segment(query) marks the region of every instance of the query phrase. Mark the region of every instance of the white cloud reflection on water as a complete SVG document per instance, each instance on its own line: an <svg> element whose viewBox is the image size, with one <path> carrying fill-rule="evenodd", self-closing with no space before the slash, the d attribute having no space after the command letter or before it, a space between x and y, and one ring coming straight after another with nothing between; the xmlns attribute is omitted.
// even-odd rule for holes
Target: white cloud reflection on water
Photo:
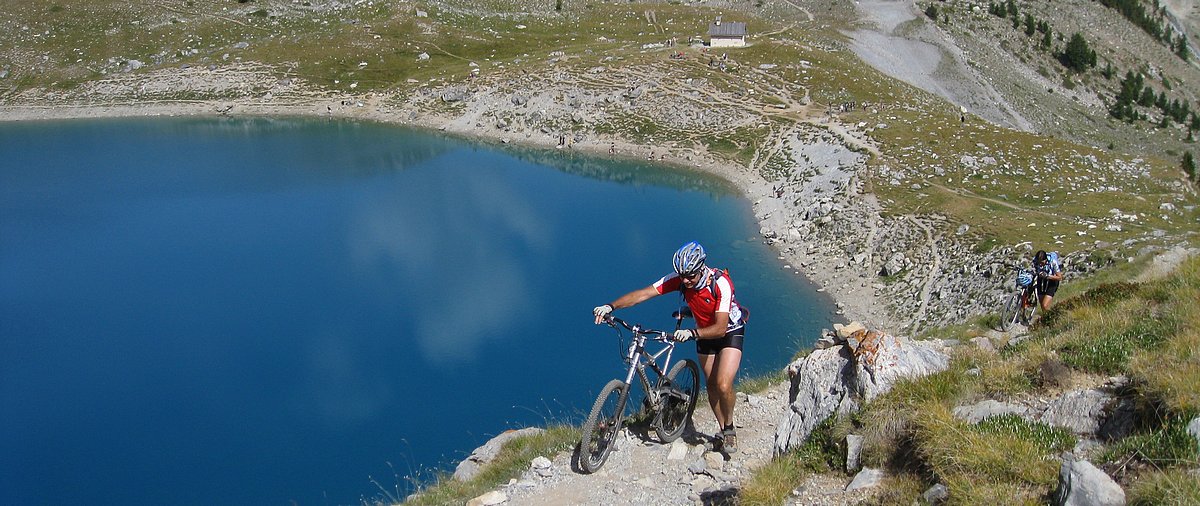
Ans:
<svg viewBox="0 0 1200 506"><path fill-rule="evenodd" d="M378 374L363 366L355 355L352 343L346 339L344 332L326 332L307 339L307 354L314 374L308 378L310 384L308 388L300 390L302 396L296 401L306 413L311 406L322 420L335 426L372 419L386 406L390 403L395 393L393 387Z"/></svg>
<svg viewBox="0 0 1200 506"><path fill-rule="evenodd" d="M500 172L476 167L466 169L439 167L411 177L404 177L363 198L351 219L348 240L356 273L377 278L376 284L391 285L391 293L399 292L397 338L412 343L425 361L438 368L477 361L479 344L505 336L527 315L539 313L530 278L539 274L528 269L542 263L538 258L551 254L553 232L548 228L553 220L540 216L532 204L526 201L529 190L516 187L520 183Z"/></svg>

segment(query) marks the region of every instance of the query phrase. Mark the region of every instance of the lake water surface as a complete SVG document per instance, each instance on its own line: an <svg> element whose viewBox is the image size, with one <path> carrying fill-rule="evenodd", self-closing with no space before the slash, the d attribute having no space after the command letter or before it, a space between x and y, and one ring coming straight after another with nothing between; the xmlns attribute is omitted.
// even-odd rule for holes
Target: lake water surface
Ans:
<svg viewBox="0 0 1200 506"><path fill-rule="evenodd" d="M742 371L752 375L775 371L831 322L833 307L808 282L783 270L774 253L760 242L749 203L719 181L635 163L591 160L561 152L507 151L384 125L281 119L153 119L0 124L0 504L352 504L381 494L368 477L391 489L402 476L448 469L485 440L506 429L559 421L579 422L603 382L622 374L614 332L591 324L591 308L668 273L672 252L688 240L707 246L711 265L730 268L741 301L752 310ZM668 327L679 297L668 295L619 314L651 326Z"/></svg>

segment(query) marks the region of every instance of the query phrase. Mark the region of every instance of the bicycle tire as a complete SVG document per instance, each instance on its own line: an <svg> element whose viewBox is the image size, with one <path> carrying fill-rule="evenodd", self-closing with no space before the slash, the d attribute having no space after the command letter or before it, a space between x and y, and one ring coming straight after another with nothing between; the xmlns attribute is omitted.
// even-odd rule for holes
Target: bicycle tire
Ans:
<svg viewBox="0 0 1200 506"><path fill-rule="evenodd" d="M1000 331L1007 332L1020 315L1021 293L1018 292L1011 295L1003 305L999 321Z"/></svg>
<svg viewBox="0 0 1200 506"><path fill-rule="evenodd" d="M582 430L582 435L578 455L578 463L581 470L587 473L594 473L602 467L609 455L623 422L623 413L628 396L628 385L621 381L615 379L607 383L595 401Z"/></svg>
<svg viewBox="0 0 1200 506"><path fill-rule="evenodd" d="M1032 304L1027 305L1022 305L1021 310L1021 321L1028 327L1032 326L1032 319L1039 307L1039 303L1035 298Z"/></svg>
<svg viewBox="0 0 1200 506"><path fill-rule="evenodd" d="M667 393L660 398L659 408L654 419L653 426L658 437L663 443L669 443L680 437L693 413L699 394L699 369L696 363L688 358L676 363L669 372L665 381L660 381L660 389L663 385L668 387Z"/></svg>

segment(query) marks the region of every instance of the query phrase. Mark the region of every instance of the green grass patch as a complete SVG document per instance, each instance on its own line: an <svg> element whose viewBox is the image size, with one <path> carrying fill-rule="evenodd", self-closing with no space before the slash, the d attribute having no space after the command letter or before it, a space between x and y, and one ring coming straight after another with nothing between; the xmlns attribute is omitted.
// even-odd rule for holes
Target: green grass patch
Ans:
<svg viewBox="0 0 1200 506"><path fill-rule="evenodd" d="M844 449L833 441L832 432L836 420L830 418L818 425L804 445L774 459L755 471L754 475L739 491L738 504L757 505L773 505L782 504L796 486L809 474L827 472L837 467L837 462L844 454Z"/></svg>
<svg viewBox="0 0 1200 506"><path fill-rule="evenodd" d="M419 494L403 503L413 505L430 505L463 504L473 498L495 489L528 469L531 461L538 456L552 458L555 454L570 449L578 442L580 435L579 428L560 425L547 428L545 432L537 435L514 439L504 446L493 462L486 466L476 478L466 482L454 480L450 474L439 475L434 484L423 489ZM404 498L388 497L387 499L395 503Z"/></svg>
<svg viewBox="0 0 1200 506"><path fill-rule="evenodd" d="M1076 439L1070 431L1059 427L1055 427L1039 422L1030 422L1015 414L1008 414L985 418L973 428L982 434L1018 438L1032 443L1045 455L1054 454L1072 449L1076 443Z"/></svg>
<svg viewBox="0 0 1200 506"><path fill-rule="evenodd" d="M740 379L737 383L736 389L747 394L759 394L764 392L774 385L788 381L786 371L780 370L775 372L754 377Z"/></svg>
<svg viewBox="0 0 1200 506"><path fill-rule="evenodd" d="M1106 374L1117 374L1127 371L1130 359L1135 351L1156 349L1178 330L1178 324L1174 319L1164 315L1156 315L1146 309L1131 317L1132 321L1126 324L1119 319L1109 328L1095 328L1095 334L1088 334L1077 332L1059 348L1063 363L1070 367L1087 372Z"/></svg>

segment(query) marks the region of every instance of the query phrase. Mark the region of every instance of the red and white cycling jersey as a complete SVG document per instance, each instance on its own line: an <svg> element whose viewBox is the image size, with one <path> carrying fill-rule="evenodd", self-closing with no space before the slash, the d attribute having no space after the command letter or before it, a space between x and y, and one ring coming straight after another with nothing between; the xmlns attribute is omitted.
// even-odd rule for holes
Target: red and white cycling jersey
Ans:
<svg viewBox="0 0 1200 506"><path fill-rule="evenodd" d="M674 291L681 291L684 299L691 310L699 328L707 327L715 323L715 312L727 312L729 316L727 332L741 328L745 324L744 311L736 301L732 282L725 271L710 268L711 272L706 287L685 288L679 275L674 273L664 277L653 284L659 295Z"/></svg>

